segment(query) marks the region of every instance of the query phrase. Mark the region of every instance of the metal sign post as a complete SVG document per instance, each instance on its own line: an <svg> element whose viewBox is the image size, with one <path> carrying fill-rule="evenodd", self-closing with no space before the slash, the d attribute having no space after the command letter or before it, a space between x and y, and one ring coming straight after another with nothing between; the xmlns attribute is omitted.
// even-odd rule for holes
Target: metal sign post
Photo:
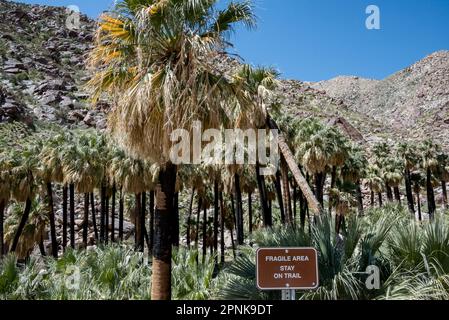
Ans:
<svg viewBox="0 0 449 320"><path fill-rule="evenodd" d="M292 301L296 300L296 291L293 289L290 289L286 290L282 290L282 300L292 300Z"/></svg>

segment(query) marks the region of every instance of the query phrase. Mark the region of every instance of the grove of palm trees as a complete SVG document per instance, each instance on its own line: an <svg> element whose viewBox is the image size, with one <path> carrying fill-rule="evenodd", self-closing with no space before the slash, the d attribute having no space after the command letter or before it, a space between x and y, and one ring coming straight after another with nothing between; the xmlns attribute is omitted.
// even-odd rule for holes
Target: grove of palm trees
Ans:
<svg viewBox="0 0 449 320"><path fill-rule="evenodd" d="M318 289L297 291L296 300L449 300L449 206L446 184L449 180L449 149L444 143L433 138L357 140L345 129L319 116L303 116L292 113L279 94L281 76L273 67L248 65L228 53L235 33L257 28L254 3L245 0L222 3L216 0L121 0L109 11L102 14L83 67L90 76L82 87L89 93L88 102L93 108L101 101L107 101L111 107L106 113L107 129L67 127L63 124L37 121L31 125L19 120L0 121L0 300L280 300L281 291L260 291L256 285L256 252L257 248L312 247L318 251ZM192 133L198 120L203 130L279 130L276 144L280 156L279 163L261 163L258 149L256 164L218 164L206 156L196 163L175 165L172 160L172 132L178 128ZM374 265L379 271L379 286L368 287L366 271ZM231 157L242 147L247 159L256 150L238 144ZM271 175L263 173L275 168Z"/></svg>

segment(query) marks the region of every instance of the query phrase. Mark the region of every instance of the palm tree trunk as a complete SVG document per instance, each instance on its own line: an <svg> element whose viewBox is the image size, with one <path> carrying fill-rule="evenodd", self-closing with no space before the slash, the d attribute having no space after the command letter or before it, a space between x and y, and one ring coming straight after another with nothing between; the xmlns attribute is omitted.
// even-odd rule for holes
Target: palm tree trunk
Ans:
<svg viewBox="0 0 449 320"><path fill-rule="evenodd" d="M330 189L331 187L331 189L335 187L336 182L337 168L336 166L332 166L331 181ZM328 206L329 213L331 216L332 212L332 201L331 196L329 193Z"/></svg>
<svg viewBox="0 0 449 320"><path fill-rule="evenodd" d="M264 178L263 177L260 173L260 166L258 162L256 164L256 178L258 186L259 193L259 197L261 205L263 216L264 226L267 227L271 227L272 225L272 218L269 213L268 206L266 191Z"/></svg>
<svg viewBox="0 0 449 320"><path fill-rule="evenodd" d="M420 194L418 191L416 194L417 199L418 215L419 221L422 221L421 204L420 198Z"/></svg>
<svg viewBox="0 0 449 320"><path fill-rule="evenodd" d="M20 237L27 222L30 212L32 203L30 198L29 197L26 201L24 211L22 216L17 230L14 236L10 252L14 252L16 251L19 240Z"/></svg>
<svg viewBox="0 0 449 320"><path fill-rule="evenodd" d="M293 219L293 215L291 203L290 186L289 187L288 170L287 165L284 158L281 158L281 175L283 186L283 197L284 209L286 208L285 212L286 214L286 222L290 224L292 224Z"/></svg>
<svg viewBox="0 0 449 320"><path fill-rule="evenodd" d="M62 227L62 244L63 252L65 252L67 244L67 216L68 218L67 212L68 192L68 188L66 184L63 185L62 205L62 220L63 218Z"/></svg>
<svg viewBox="0 0 449 320"><path fill-rule="evenodd" d="M155 199L155 193L154 191L150 191L150 202L149 207L150 205L149 215L150 213L149 222L149 239L150 237L149 252L151 256L153 248L154 242L154 219Z"/></svg>
<svg viewBox="0 0 449 320"><path fill-rule="evenodd" d="M235 174L235 186L234 191L235 189L236 211L236 229L237 241L239 245L243 245L244 241L244 229L243 231L244 225L243 218L242 197L240 185L240 176L237 174Z"/></svg>
<svg viewBox="0 0 449 320"><path fill-rule="evenodd" d="M291 171L296 182L306 198L308 203L314 214L319 214L323 212L322 206L317 200L314 196L310 187L306 180L300 171L298 166L292 153L284 137L280 132L279 128L273 119L272 120L269 115L267 118L267 126L271 129L279 131L278 139L278 143L281 153L285 159L290 170Z"/></svg>
<svg viewBox="0 0 449 320"><path fill-rule="evenodd" d="M110 196L106 195L105 200L105 238L104 236L105 244L107 245L109 241L109 197Z"/></svg>
<svg viewBox="0 0 449 320"><path fill-rule="evenodd" d="M304 229L305 225L306 215L307 208L307 204L305 199L301 190L298 190L299 196L300 214L300 224L302 229Z"/></svg>
<svg viewBox="0 0 449 320"><path fill-rule="evenodd" d="M434 217L434 215L436 210L436 206L435 201L434 192L432 184L432 174L430 168L427 168L427 177L426 181L427 187L427 198L428 204L429 218L431 221Z"/></svg>
<svg viewBox="0 0 449 320"><path fill-rule="evenodd" d="M56 235L55 215L54 211L53 194L52 186L51 182L47 182L46 186L47 188L47 192L49 211L50 233L52 252L53 257L56 258L58 257L58 245Z"/></svg>
<svg viewBox="0 0 449 320"><path fill-rule="evenodd" d="M358 211L359 216L363 216L364 212L363 203L363 196L361 188L361 183L359 179L357 182L356 193L357 193Z"/></svg>
<svg viewBox="0 0 449 320"><path fill-rule="evenodd" d="M141 252L144 252L145 242L145 235L146 207L146 192L141 193L141 208L140 206L141 211L139 216L140 220L139 222L140 228L140 232L139 241L140 239L139 247Z"/></svg>
<svg viewBox="0 0 449 320"><path fill-rule="evenodd" d="M392 190L389 184L388 183L387 181L385 184L387 196L387 198L389 202L393 202L393 195Z"/></svg>
<svg viewBox="0 0 449 320"><path fill-rule="evenodd" d="M83 240L83 247L86 248L87 248L88 229L88 225L89 207L89 193L85 193L84 196L84 209L83 228L83 234L82 232Z"/></svg>
<svg viewBox="0 0 449 320"><path fill-rule="evenodd" d="M99 238L98 237L98 231L96 219L96 214L95 199L94 194L92 191L90 194L90 201L92 217L92 221L94 230L95 240L97 242Z"/></svg>
<svg viewBox="0 0 449 320"><path fill-rule="evenodd" d="M169 232L170 222L172 221L173 209L173 198L175 190L176 176L176 167L170 163L159 173L159 182L156 188L156 209L154 222L155 228L153 254L152 277L151 298L154 300L171 300L171 269L172 247L171 235Z"/></svg>
<svg viewBox="0 0 449 320"><path fill-rule="evenodd" d="M120 191L119 210L119 238L120 242L123 242L123 234L124 216L124 198L123 191L122 187Z"/></svg>
<svg viewBox="0 0 449 320"><path fill-rule="evenodd" d="M142 211L141 207L142 203L142 197L141 193L136 193L135 196L134 218L135 232L134 238L135 244L135 250L138 251L142 251L141 244L144 241L141 237L143 233L141 229L142 229L141 222L141 217Z"/></svg>
<svg viewBox="0 0 449 320"><path fill-rule="evenodd" d="M442 189L443 205L443 210L449 209L448 208L448 198L446 185L446 181L442 180L441 183Z"/></svg>
<svg viewBox="0 0 449 320"><path fill-rule="evenodd" d="M203 216L202 235L202 246L203 264L204 262L206 257L207 251L207 224L208 226L207 219L207 210L205 206L203 209Z"/></svg>
<svg viewBox="0 0 449 320"><path fill-rule="evenodd" d="M219 191L218 182L215 178L214 183L214 211L213 224L213 228L214 238L213 247L215 254L215 260L217 264L218 241L218 229L219 209Z"/></svg>
<svg viewBox="0 0 449 320"><path fill-rule="evenodd" d="M399 205L403 204L401 202L401 198L400 191L398 186L396 186L393 188L395 200L399 203Z"/></svg>
<svg viewBox="0 0 449 320"><path fill-rule="evenodd" d="M46 252L44 244L43 236L41 235L40 239L38 244L39 250L42 256L44 257L46 256Z"/></svg>
<svg viewBox="0 0 449 320"><path fill-rule="evenodd" d="M105 241L105 203L106 192L105 188L104 183L102 183L100 193L100 243L104 243Z"/></svg>
<svg viewBox="0 0 449 320"><path fill-rule="evenodd" d="M324 201L323 182L323 173L316 173L315 176L315 182L316 194L316 198L322 208L324 205Z"/></svg>
<svg viewBox="0 0 449 320"><path fill-rule="evenodd" d="M74 184L70 184L69 187L69 194L70 200L69 198L70 214L70 244L72 249L76 248L75 247L75 197Z"/></svg>
<svg viewBox="0 0 449 320"><path fill-rule="evenodd" d="M380 192L379 191L378 196L379 207L382 207L383 205L382 197L382 193Z"/></svg>
<svg viewBox="0 0 449 320"><path fill-rule="evenodd" d="M404 176L405 186L406 190L406 194L408 206L408 208L413 217L415 216L414 202L412 190L410 175L410 171L409 169L405 169Z"/></svg>
<svg viewBox="0 0 449 320"><path fill-rule="evenodd" d="M116 192L117 192L115 183L114 182L112 189L112 196L111 219L111 226L112 224L111 233L111 243L114 243L115 241L115 225L116 227L115 220L115 215L116 197Z"/></svg>
<svg viewBox="0 0 449 320"><path fill-rule="evenodd" d="M220 190L219 194L220 206L221 209L220 214L220 247L221 257L220 261L222 266L224 265L225 259L225 240L224 236L225 228L224 203L223 198L223 194Z"/></svg>
<svg viewBox="0 0 449 320"><path fill-rule="evenodd" d="M190 202L189 206L189 210L187 219L186 232L186 237L187 247L190 248L191 238L191 220L193 209L193 205L195 192L195 188L192 189L192 190Z"/></svg>
<svg viewBox="0 0 449 320"><path fill-rule="evenodd" d="M250 191L248 194L248 217L249 221L248 224L249 230L249 234L252 234L253 230L253 221L252 198L252 194Z"/></svg>
<svg viewBox="0 0 449 320"><path fill-rule="evenodd" d="M5 252L4 245L4 213L6 205L6 200L2 199L1 201L0 199L0 259L2 258Z"/></svg>
<svg viewBox="0 0 449 320"><path fill-rule="evenodd" d="M285 212L284 207L284 203L282 195L281 184L281 175L280 171L277 171L276 174L274 183L275 185L276 194L279 206L281 219L281 223L284 224L286 223Z"/></svg>
<svg viewBox="0 0 449 320"><path fill-rule="evenodd" d="M236 257L236 250L233 230L232 225L229 229L230 233L232 249L234 259L236 259L237 255Z"/></svg>
<svg viewBox="0 0 449 320"><path fill-rule="evenodd" d="M199 196L198 201L197 215L196 219L195 236L195 246L198 251L199 245L199 231L200 219L200 215L202 207L202 198L203 197Z"/></svg>
<svg viewBox="0 0 449 320"><path fill-rule="evenodd" d="M172 222L173 230L173 244L175 247L179 247L180 242L179 235L180 228L179 227L179 194L177 191L174 196L174 221Z"/></svg>
<svg viewBox="0 0 449 320"><path fill-rule="evenodd" d="M371 188L370 195L370 203L371 207L374 207L375 203L375 195L373 190Z"/></svg>

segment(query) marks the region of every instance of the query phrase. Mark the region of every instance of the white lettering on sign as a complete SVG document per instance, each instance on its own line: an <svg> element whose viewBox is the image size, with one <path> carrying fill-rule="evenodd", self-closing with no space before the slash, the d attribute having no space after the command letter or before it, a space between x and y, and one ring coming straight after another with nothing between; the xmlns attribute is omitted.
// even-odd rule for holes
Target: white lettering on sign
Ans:
<svg viewBox="0 0 449 320"><path fill-rule="evenodd" d="M309 261L309 257L307 256L266 256L265 259L266 262L289 262L294 261L294 262L298 261L302 261L306 262Z"/></svg>

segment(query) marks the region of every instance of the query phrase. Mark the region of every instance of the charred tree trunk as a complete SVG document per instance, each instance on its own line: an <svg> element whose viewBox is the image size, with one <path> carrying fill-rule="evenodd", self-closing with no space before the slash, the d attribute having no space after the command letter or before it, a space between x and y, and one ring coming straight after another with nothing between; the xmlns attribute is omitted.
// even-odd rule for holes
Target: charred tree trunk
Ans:
<svg viewBox="0 0 449 320"><path fill-rule="evenodd" d="M58 245L56 235L55 215L54 211L53 194L52 186L51 182L47 182L46 186L47 188L47 192L49 211L50 233L52 251L52 255L54 258L58 258Z"/></svg>
<svg viewBox="0 0 449 320"><path fill-rule="evenodd" d="M70 184L69 189L70 204L69 202L70 210L70 244L72 249L76 248L75 247L75 201L74 184Z"/></svg>
<svg viewBox="0 0 449 320"><path fill-rule="evenodd" d="M305 199L301 190L298 191L299 195L300 213L300 224L302 229L306 228L305 227L306 218L307 208L307 204L306 199Z"/></svg>
<svg viewBox="0 0 449 320"><path fill-rule="evenodd" d="M240 185L240 176L237 174L235 174L235 185L234 192L235 190L236 210L236 231L237 241L238 245L243 245L244 241L244 227L243 216L242 197Z"/></svg>
<svg viewBox="0 0 449 320"><path fill-rule="evenodd" d="M385 184L387 196L387 200L390 202L393 202L393 196L392 189L388 183L386 182Z"/></svg>
<svg viewBox="0 0 449 320"><path fill-rule="evenodd" d="M442 190L443 204L443 210L449 209L448 208L448 197L447 192L446 181L442 180L444 181L441 181Z"/></svg>
<svg viewBox="0 0 449 320"><path fill-rule="evenodd" d="M315 179L316 197L318 202L323 209L324 206L324 197L323 186L324 174L322 173L316 173L315 175Z"/></svg>
<svg viewBox="0 0 449 320"><path fill-rule="evenodd" d="M252 234L253 230L253 221L252 198L252 192L248 193L248 209L249 229L249 233Z"/></svg>
<svg viewBox="0 0 449 320"><path fill-rule="evenodd" d="M123 191L121 188L120 192L119 209L119 238L120 242L123 242L123 234L124 216L124 198Z"/></svg>
<svg viewBox="0 0 449 320"><path fill-rule="evenodd" d="M290 188L289 184L288 173L288 168L284 158L282 156L281 161L281 173L283 192L283 197L284 209L286 217L286 222L290 224L292 224L293 216L291 202Z"/></svg>
<svg viewBox="0 0 449 320"><path fill-rule="evenodd" d="M203 217L202 236L202 251L203 259L202 261L204 262L206 257L207 251L207 224L208 226L207 219L207 210L205 206L203 209Z"/></svg>
<svg viewBox="0 0 449 320"><path fill-rule="evenodd" d="M416 194L417 201L418 215L419 221L422 221L421 204L420 198L420 194L418 191Z"/></svg>
<svg viewBox="0 0 449 320"><path fill-rule="evenodd" d="M408 206L408 208L411 214L415 217L415 212L413 195L412 190L410 174L410 170L409 169L405 169L404 176L405 186L406 190L406 194Z"/></svg>
<svg viewBox="0 0 449 320"><path fill-rule="evenodd" d="M363 200L363 196L361 188L361 183L359 179L357 182L356 192L357 194L358 212L359 216L363 216L364 215Z"/></svg>
<svg viewBox="0 0 449 320"><path fill-rule="evenodd" d="M398 186L395 186L393 189L395 199L399 204L399 205L403 204L401 202L401 198L400 191Z"/></svg>
<svg viewBox="0 0 449 320"><path fill-rule="evenodd" d="M336 182L337 168L336 166L332 166L331 181L330 189L331 187L331 189L335 187ZM329 193L328 206L329 213L331 216L332 212L332 201L331 196Z"/></svg>
<svg viewBox="0 0 449 320"><path fill-rule="evenodd" d="M378 196L379 207L382 207L383 206L382 193L380 192L379 191Z"/></svg>
<svg viewBox="0 0 449 320"><path fill-rule="evenodd" d="M434 194L434 190L432 184L432 176L431 169L427 167L427 177L426 181L427 191L427 199L428 203L429 219L433 220L436 209L435 199Z"/></svg>
<svg viewBox="0 0 449 320"><path fill-rule="evenodd" d="M111 212L111 226L112 224L111 233L111 243L114 243L115 241L115 229L116 225L115 220L115 215L116 197L116 193L117 191L116 186L117 185L113 184L112 191L112 196L111 203L112 201Z"/></svg>
<svg viewBox="0 0 449 320"><path fill-rule="evenodd" d="M4 215L6 204L6 200L2 199L1 201L0 199L0 259L2 258L5 253L4 238Z"/></svg>
<svg viewBox="0 0 449 320"><path fill-rule="evenodd" d="M108 244L109 242L109 195L106 195L105 202L105 238L105 244Z"/></svg>
<svg viewBox="0 0 449 320"><path fill-rule="evenodd" d="M266 227L271 227L272 225L272 218L270 214L269 214L267 197L264 178L263 177L260 173L260 167L259 163L256 163L256 176L258 187L259 193L259 197L262 210L264 225Z"/></svg>
<svg viewBox="0 0 449 320"><path fill-rule="evenodd" d="M68 209L68 205L67 207L68 201L68 188L66 184L65 183L63 187L62 204L62 221L63 219L62 226L62 244L63 252L65 252L67 245L67 235Z"/></svg>
<svg viewBox="0 0 449 320"><path fill-rule="evenodd" d="M82 235L83 239L83 247L86 248L87 248L88 235L88 226L89 206L89 193L85 193L84 196L84 208L83 227Z"/></svg>
<svg viewBox="0 0 449 320"><path fill-rule="evenodd" d="M135 242L135 250L138 251L143 252L143 249L142 244L144 241L143 237L142 239L143 232L141 223L142 207L141 209L142 201L142 194L140 193L136 193L135 196L134 220L135 230L135 234L134 238Z"/></svg>
<svg viewBox="0 0 449 320"><path fill-rule="evenodd" d="M195 246L198 251L199 245L199 233L200 217L202 206L202 197L199 196L198 201L197 215L196 222L196 226L195 231L196 229L195 236Z"/></svg>
<svg viewBox="0 0 449 320"><path fill-rule="evenodd" d="M225 226L225 219L224 208L223 193L219 191L220 205L221 209L220 214L220 247L221 257L220 261L222 266L224 265L225 259L225 240L224 236Z"/></svg>
<svg viewBox="0 0 449 320"><path fill-rule="evenodd" d="M90 202L91 208L92 220L94 231L95 241L98 241L98 231L96 219L96 214L95 199L93 191L91 194L90 192Z"/></svg>
<svg viewBox="0 0 449 320"><path fill-rule="evenodd" d="M180 231L179 224L179 193L175 193L174 198L174 221L172 222L173 230L173 244L175 247L179 247L179 229Z"/></svg>
<svg viewBox="0 0 449 320"><path fill-rule="evenodd" d="M370 195L370 201L371 207L374 207L375 205L375 194L373 190L371 188Z"/></svg>
<svg viewBox="0 0 449 320"><path fill-rule="evenodd" d="M105 240L105 207L106 203L105 202L106 192L105 188L104 183L101 185L100 196L100 243L104 244Z"/></svg>
<svg viewBox="0 0 449 320"><path fill-rule="evenodd" d="M195 192L195 188L192 189L192 190L190 202L189 206L189 210L187 220L186 231L186 235L187 247L190 248L191 238L191 224L192 224L191 220L193 209L193 205Z"/></svg>
<svg viewBox="0 0 449 320"><path fill-rule="evenodd" d="M14 236L10 252L15 252L21 235L26 224L27 223L31 208L32 202L30 198L29 197L26 201L24 211L22 216L17 230Z"/></svg>
<svg viewBox="0 0 449 320"><path fill-rule="evenodd" d="M154 213L155 205L155 193L154 191L150 191L150 207L149 212L150 216L149 219L149 239L150 243L149 248L149 253L151 254L153 249L154 243L154 217L155 211Z"/></svg>
<svg viewBox="0 0 449 320"><path fill-rule="evenodd" d="M216 179L214 182L214 208L213 229L213 247L215 255L215 261L217 264L218 244L218 229L219 209L219 189L218 182Z"/></svg>
<svg viewBox="0 0 449 320"><path fill-rule="evenodd" d="M146 211L146 192L142 192L141 197L141 208L140 206L141 211L139 216L140 220L139 223L140 227L139 246L141 252L144 252L145 243L145 239Z"/></svg>
<svg viewBox="0 0 449 320"><path fill-rule="evenodd" d="M169 163L159 174L159 182L156 188L156 209L154 221L154 240L153 253L152 276L151 296L153 300L171 300L171 269L172 247L172 242L171 235L169 231L170 223L173 219L173 199L175 191L176 175L176 166Z"/></svg>
<svg viewBox="0 0 449 320"><path fill-rule="evenodd" d="M297 187L295 183L293 186L293 218L294 224L296 224L297 218L297 204L298 200Z"/></svg>

